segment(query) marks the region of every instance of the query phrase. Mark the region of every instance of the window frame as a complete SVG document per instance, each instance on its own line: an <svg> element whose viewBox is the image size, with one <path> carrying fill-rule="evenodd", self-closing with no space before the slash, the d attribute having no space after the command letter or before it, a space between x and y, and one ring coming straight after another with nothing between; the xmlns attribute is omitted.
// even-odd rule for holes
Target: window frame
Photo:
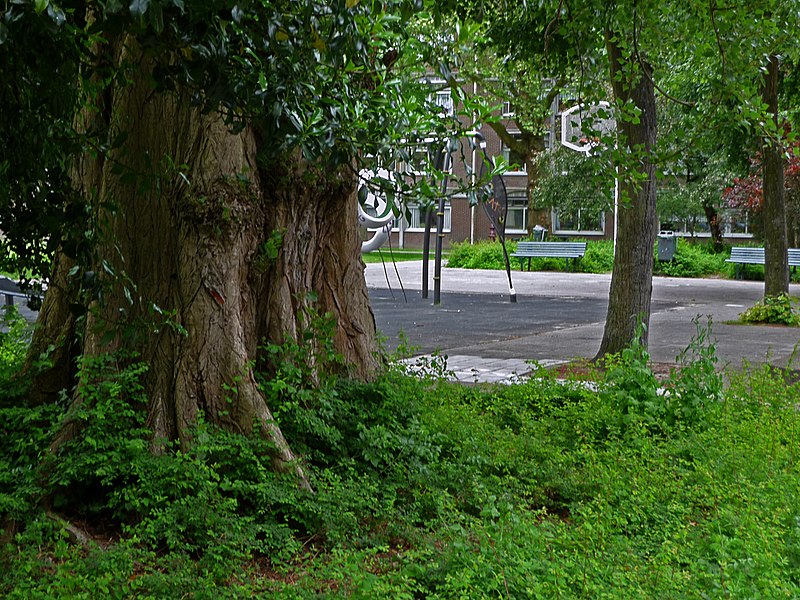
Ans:
<svg viewBox="0 0 800 600"><path fill-rule="evenodd" d="M606 211L602 210L601 209L599 223L601 229L582 229L580 213L582 209L578 208L578 213L577 217L578 221L578 229L565 229L561 227L561 223L559 217L559 209L552 209L551 220L553 224L553 234L559 234L582 235L591 235L606 234Z"/></svg>
<svg viewBox="0 0 800 600"><path fill-rule="evenodd" d="M529 204L526 191L517 189L508 191L507 195L508 203L508 214L512 211L521 211L523 228L508 228L509 219L506 217L506 223L505 234L527 234L529 211ZM516 206L512 206L512 201L516 201L520 204Z"/></svg>
<svg viewBox="0 0 800 600"><path fill-rule="evenodd" d="M405 224L404 231L413 233L425 231L425 225L422 220L422 216L417 203L409 203L407 207L410 218L409 221L404 213L403 219ZM443 233L450 233L452 229L452 205L450 201L446 201L445 206L445 212ZM434 222L431 230L434 231L436 228L436 217L434 212Z"/></svg>
<svg viewBox="0 0 800 600"><path fill-rule="evenodd" d="M509 166L509 167L513 169L513 165L511 161L511 155L512 151L501 139L500 154ZM524 160L521 160L517 168L506 172L505 175L527 175L527 166ZM521 131L509 131L508 134L516 139L521 138Z"/></svg>

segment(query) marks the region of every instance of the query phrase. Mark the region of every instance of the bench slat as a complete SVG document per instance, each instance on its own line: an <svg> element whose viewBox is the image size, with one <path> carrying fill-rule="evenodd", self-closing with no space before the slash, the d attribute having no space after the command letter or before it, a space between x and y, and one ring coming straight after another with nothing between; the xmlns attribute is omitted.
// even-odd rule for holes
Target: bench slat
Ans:
<svg viewBox="0 0 800 600"><path fill-rule="evenodd" d="M586 242L518 242L516 252L511 256L522 257L581 257L585 254L586 246Z"/></svg>

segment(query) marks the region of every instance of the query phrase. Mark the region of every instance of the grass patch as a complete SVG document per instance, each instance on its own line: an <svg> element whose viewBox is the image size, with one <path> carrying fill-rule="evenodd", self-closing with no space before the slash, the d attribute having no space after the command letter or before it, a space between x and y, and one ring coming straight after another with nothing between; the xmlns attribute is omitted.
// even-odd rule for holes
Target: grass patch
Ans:
<svg viewBox="0 0 800 600"><path fill-rule="evenodd" d="M394 249L382 248L382 249L367 253L361 254L365 263L379 263L384 262L389 263L393 260L396 262L422 260L423 254L421 250L409 249ZM435 257L432 249L429 256L431 260ZM446 259L448 253L443 253L443 257Z"/></svg>

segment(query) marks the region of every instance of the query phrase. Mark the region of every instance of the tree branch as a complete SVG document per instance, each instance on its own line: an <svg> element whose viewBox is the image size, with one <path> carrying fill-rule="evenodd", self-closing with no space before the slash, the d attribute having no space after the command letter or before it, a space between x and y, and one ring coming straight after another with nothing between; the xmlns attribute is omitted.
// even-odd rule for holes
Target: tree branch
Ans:
<svg viewBox="0 0 800 600"><path fill-rule="evenodd" d="M722 63L722 75L724 76L727 69L727 61L725 52L718 27L716 23L715 14L717 9L716 0L709 0L709 12L712 28L714 32Z"/></svg>
<svg viewBox="0 0 800 600"><path fill-rule="evenodd" d="M650 66L642 59L638 45L636 4L634 1L633 30L633 40L634 54L643 74L658 92L667 99L677 104L688 107L692 107L697 106L695 102L683 100L673 96L667 92L656 83L650 73Z"/></svg>
<svg viewBox="0 0 800 600"><path fill-rule="evenodd" d="M487 124L498 136L503 144L504 144L512 151L523 156L527 156L528 152L528 148L527 145L520 141L512 135L510 133L505 125L500 122L489 122Z"/></svg>

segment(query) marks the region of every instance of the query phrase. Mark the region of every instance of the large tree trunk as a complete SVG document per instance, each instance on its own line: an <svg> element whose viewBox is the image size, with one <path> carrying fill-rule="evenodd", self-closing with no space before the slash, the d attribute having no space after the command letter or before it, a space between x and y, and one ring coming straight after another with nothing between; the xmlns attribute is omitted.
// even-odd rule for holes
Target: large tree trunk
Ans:
<svg viewBox="0 0 800 600"><path fill-rule="evenodd" d="M777 56L771 54L764 77L763 98L773 119L776 130L774 137L765 138L763 148L763 214L765 249L765 296L775 296L789 291L789 272L787 246L786 214L784 180L784 169L780 136L778 129L778 92L779 60Z"/></svg>
<svg viewBox="0 0 800 600"><path fill-rule="evenodd" d="M654 88L649 65L643 63L637 67L624 58L612 34L607 32L606 36L614 95L618 102L624 103L630 100L641 112L638 123L620 119L618 125L622 139L629 150L639 158L638 177L626 177L622 189L626 201L621 203L619 210L618 233L609 298L609 303L603 338L596 358L620 351L632 343L640 326L645 325L641 340L646 347L651 307L654 244L657 224L655 167L650 156L656 141L656 108ZM634 79L626 79L631 70L635 73Z"/></svg>
<svg viewBox="0 0 800 600"><path fill-rule="evenodd" d="M111 271L98 264L92 269L101 275L81 279L95 286L95 298L84 321L70 316L69 305L76 297L69 275L70 261L61 256L41 313L33 353L58 339L52 368L42 373L33 387L42 402L70 382L75 368L75 333L83 340L82 353L95 354L123 347L135 349L150 366L145 385L149 395L148 418L156 451L163 439L191 443L192 428L201 412L205 421L247 434L255 427L275 445L275 468L290 469L294 459L252 374L262 339L277 343L301 337L303 316L314 311L333 316L333 343L355 376L368 378L378 365L375 326L366 291L357 233L355 182L350 174L317 169L294 154L262 166L257 159L260 141L252 128L233 135L216 113L204 114L180 94L153 91L148 73L153 62L130 39L117 44L115 60L140 65L133 83L108 89L101 108L113 135L124 131L129 135L124 146L105 155L84 155L76 169L76 182L84 195L96 198L99 220L108 220L108 230L98 250ZM115 209L100 208L101 202L113 202ZM73 435L68 423L60 438Z"/></svg>

